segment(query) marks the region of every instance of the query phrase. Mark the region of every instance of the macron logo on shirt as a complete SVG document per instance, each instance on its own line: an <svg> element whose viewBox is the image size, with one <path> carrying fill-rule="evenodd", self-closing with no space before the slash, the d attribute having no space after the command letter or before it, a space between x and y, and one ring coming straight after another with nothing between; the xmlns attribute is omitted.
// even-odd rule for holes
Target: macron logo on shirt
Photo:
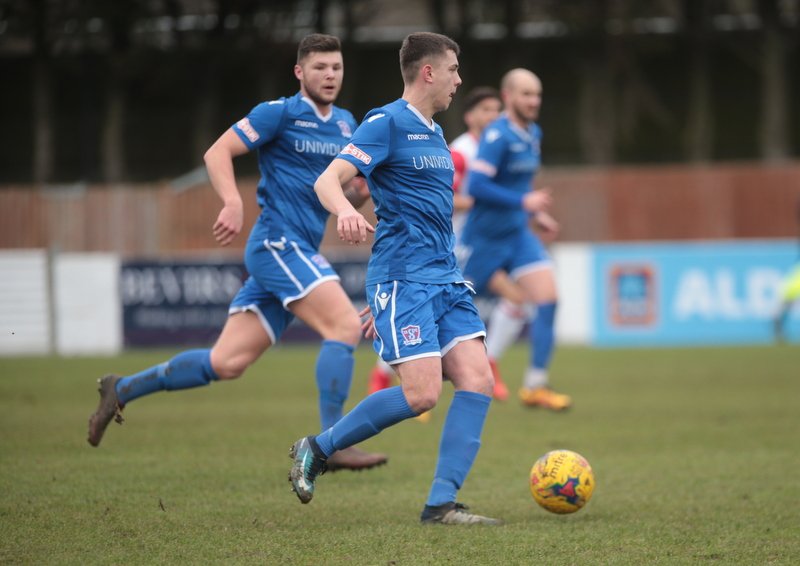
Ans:
<svg viewBox="0 0 800 566"><path fill-rule="evenodd" d="M251 143L255 143L260 137L259 135L252 126L248 118L246 117L237 122L237 126L244 134Z"/></svg>
<svg viewBox="0 0 800 566"><path fill-rule="evenodd" d="M345 154L350 155L368 165L371 161L372 157L351 143L350 143L341 150L341 154Z"/></svg>

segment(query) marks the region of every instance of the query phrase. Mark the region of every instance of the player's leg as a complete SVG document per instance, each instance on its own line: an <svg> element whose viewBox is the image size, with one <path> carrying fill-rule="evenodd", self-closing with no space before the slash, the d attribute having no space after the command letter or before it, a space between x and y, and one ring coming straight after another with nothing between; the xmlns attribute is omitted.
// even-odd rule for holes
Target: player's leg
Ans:
<svg viewBox="0 0 800 566"><path fill-rule="evenodd" d="M369 376L367 395L371 394L376 391L390 387L392 383L394 372L386 362L380 358L378 358Z"/></svg>
<svg viewBox="0 0 800 566"><path fill-rule="evenodd" d="M785 324L792 307L796 301L800 300L800 265L792 271L783 284L781 291L781 305L779 310L773 320L774 333L776 341L782 341L784 338L784 332Z"/></svg>
<svg viewBox="0 0 800 566"><path fill-rule="evenodd" d="M455 393L447 414L441 437L435 474L421 519L422 523L467 524L500 524L498 520L470 513L457 502L457 495L472 467L480 447L482 431L490 404L493 387L493 378L486 354L483 340L485 332L477 312L468 296L455 291L447 313L439 321L440 341L444 343L442 365L444 374L454 385Z"/></svg>
<svg viewBox="0 0 800 566"><path fill-rule="evenodd" d="M348 397L352 378L354 363L353 351L360 339L360 317L338 281L329 280L321 283L312 289L306 296L289 304L288 308L300 319L322 336L323 340L317 360L315 373L319 394L319 405L322 431L327 430L342 418L344 405ZM385 464L388 460L386 454L365 452L354 446L349 446L328 457L328 469L366 469Z"/></svg>
<svg viewBox="0 0 800 566"><path fill-rule="evenodd" d="M536 314L530 326L529 336L531 350L530 365L526 371L519 397L525 405L534 407L538 406L555 410L567 409L571 404L570 397L556 392L550 387L548 371L555 344L555 319L558 296L552 264L544 262L523 269L516 275L518 283L524 291L529 301L536 305Z"/></svg>
<svg viewBox="0 0 800 566"><path fill-rule="evenodd" d="M480 239L476 237L467 245L462 248L463 273L466 280L470 282L478 295L487 295L504 296L520 301L524 301L524 296L511 279L506 275L506 270L513 256L514 246L504 242ZM494 321L490 320L488 341L496 340L497 358L503 349L502 343L508 343L505 321L501 320ZM508 391L497 369L497 364L493 363L492 368L495 378L495 389L492 394L499 400L507 400ZM509 331L518 335L520 328L516 326ZM496 317L500 316L495 308L492 316ZM490 364L495 359L490 357Z"/></svg>
<svg viewBox="0 0 800 566"><path fill-rule="evenodd" d="M354 362L353 352L360 339L360 321L357 312L338 281L325 281L317 286L304 297L289 304L288 308L297 317L318 333L323 339L316 365L316 376L320 397L321 431L328 428L341 418L343 407L348 395L352 378Z"/></svg>
<svg viewBox="0 0 800 566"><path fill-rule="evenodd" d="M124 406L137 398L161 391L172 391L208 385L211 381L232 379L241 375L272 343L258 316L251 312L234 313L229 317L213 349L195 349L182 352L165 362L128 376L108 375L100 380L100 401L97 409L89 419L88 442L95 447L100 443L106 428L112 419L122 422L121 411Z"/></svg>
<svg viewBox="0 0 800 566"><path fill-rule="evenodd" d="M432 408L441 391L441 371L440 352L432 304L433 286L396 281L385 284L370 285L367 290L368 297L374 297L371 307L377 336L374 345L377 352L398 371L402 385L380 390L366 397L339 421L321 434L300 439L291 447L290 456L294 461L289 478L293 489L303 503L309 502L313 496L315 479L331 455L378 434L381 430Z"/></svg>
<svg viewBox="0 0 800 566"><path fill-rule="evenodd" d="M529 317L529 309L525 301L525 295L521 288L511 279L505 271L501 270L493 274L488 284L489 292L501 298L492 310L487 326L486 348L495 382L493 396L496 400L505 401L508 397L508 389L499 372L498 361L504 353L516 340Z"/></svg>

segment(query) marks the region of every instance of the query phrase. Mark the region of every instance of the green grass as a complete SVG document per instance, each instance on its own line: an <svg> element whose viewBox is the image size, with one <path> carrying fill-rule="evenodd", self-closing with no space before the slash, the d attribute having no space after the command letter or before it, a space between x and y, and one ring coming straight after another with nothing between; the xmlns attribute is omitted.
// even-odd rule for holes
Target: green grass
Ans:
<svg viewBox="0 0 800 566"><path fill-rule="evenodd" d="M417 522L433 472L439 432L451 394L450 387L429 424L407 421L366 442L365 447L390 453L389 466L364 473L339 472L321 477L313 503L302 506L289 490L287 449L293 440L317 428L314 379L315 348L281 347L268 354L240 380L191 391L158 394L129 405L124 426L112 424L100 448L92 449L85 441L86 419L96 404L95 379L106 371L130 372L166 359L172 352L136 352L112 359L0 358L0 562L34 564L399 564L791 564L800 557L800 349L786 346L719 349L605 350L561 348L552 372L554 384L573 395L576 407L565 415L526 410L513 401L492 406L478 460L460 495L477 512L506 519L505 527L422 527ZM554 516L537 507L528 492L527 473L536 457L557 446L573 449L590 459L598 482L592 501L579 514ZM374 356L366 347L359 350L352 398L360 398ZM501 363L508 381L516 387L525 363L525 348L517 347Z"/></svg>

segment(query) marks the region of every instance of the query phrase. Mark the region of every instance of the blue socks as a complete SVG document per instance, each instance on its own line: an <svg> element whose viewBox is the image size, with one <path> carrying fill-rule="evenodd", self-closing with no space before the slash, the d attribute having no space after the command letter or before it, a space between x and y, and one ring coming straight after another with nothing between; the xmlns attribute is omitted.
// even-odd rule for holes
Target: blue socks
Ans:
<svg viewBox="0 0 800 566"><path fill-rule="evenodd" d="M319 394L319 407L321 423L321 430L326 430L331 427L342 418L344 404L348 396L351 383L354 363L353 353L354 349L351 345L333 340L324 340L318 356L316 367L316 378Z"/></svg>
<svg viewBox="0 0 800 566"><path fill-rule="evenodd" d="M430 507L456 501L456 495L473 464L481 443L481 434L491 401L490 397L479 393L466 391L456 391L443 428L436 471L427 502Z"/></svg>
<svg viewBox="0 0 800 566"><path fill-rule="evenodd" d="M154 366L136 374L124 377L117 382L116 389L120 403L125 404L139 397L163 390L175 390L184 389L207 385L218 377L210 365L210 349L198 349L182 352L167 362Z"/></svg>
<svg viewBox="0 0 800 566"><path fill-rule="evenodd" d="M334 425L320 434L315 439L318 446L325 456L329 456L337 450L357 444L375 435L382 430L403 420L417 415L410 407L407 402L400 386L394 386L374 393L365 398L345 416Z"/></svg>
<svg viewBox="0 0 800 566"><path fill-rule="evenodd" d="M537 369L548 369L554 348L554 325L556 309L556 303L550 303L538 305L535 317L530 327L531 353L531 366Z"/></svg>

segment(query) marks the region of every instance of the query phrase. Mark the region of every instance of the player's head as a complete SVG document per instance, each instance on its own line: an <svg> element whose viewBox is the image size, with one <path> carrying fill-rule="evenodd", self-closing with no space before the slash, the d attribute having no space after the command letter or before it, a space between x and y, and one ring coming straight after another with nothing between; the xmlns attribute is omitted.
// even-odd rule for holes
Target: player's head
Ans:
<svg viewBox="0 0 800 566"><path fill-rule="evenodd" d="M536 75L527 69L517 68L506 73L503 78L501 84L502 97L508 114L520 121L531 123L537 120L542 102L542 83Z"/></svg>
<svg viewBox="0 0 800 566"><path fill-rule="evenodd" d="M460 48L455 41L444 35L428 32L417 32L409 35L405 38L400 49L400 64L403 81L407 87L418 84L425 85L426 95L430 98L434 111L438 112L448 108L458 87L462 82L458 72L459 67L458 60Z"/></svg>
<svg viewBox="0 0 800 566"><path fill-rule="evenodd" d="M486 127L490 123L498 117L502 108L502 103L500 95L498 91L491 87L476 87L468 93L464 101L463 120L469 131L478 136Z"/></svg>
<svg viewBox="0 0 800 566"><path fill-rule="evenodd" d="M319 106L326 106L333 103L341 90L343 75L343 62L340 39L330 35L318 34L311 34L302 39L298 47L297 62L294 68L294 74L300 82L301 92Z"/></svg>

